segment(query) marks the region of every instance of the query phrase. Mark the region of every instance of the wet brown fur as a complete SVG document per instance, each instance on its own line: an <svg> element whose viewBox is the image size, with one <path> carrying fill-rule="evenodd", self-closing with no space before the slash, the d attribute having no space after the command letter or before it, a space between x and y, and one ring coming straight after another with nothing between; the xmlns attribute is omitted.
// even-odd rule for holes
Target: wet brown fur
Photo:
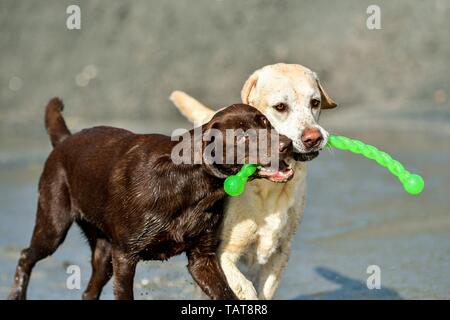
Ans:
<svg viewBox="0 0 450 320"><path fill-rule="evenodd" d="M225 175L237 170L237 166L230 166L174 164L171 160L171 150L178 142L160 134L135 134L127 130L109 127L94 127L71 135L61 114L63 103L57 97L49 102L46 110L45 123L54 148L47 159L39 183L39 195L36 222L30 246L22 251L17 268L9 299L24 299L32 269L37 262L52 254L63 241L71 225L76 222L85 233L92 251L92 276L83 295L83 299L98 299L104 286L114 273L114 294L117 299L133 299L133 281L137 262L141 260L164 260L186 251L189 272L205 293L214 299L236 299L225 278L216 256L219 239L217 233L223 216L223 204L226 197L222 187ZM201 128L205 130L213 125L221 130L241 127L243 122L250 128L264 128L266 122L260 122L262 114L253 107L241 104L228 107Z"/></svg>

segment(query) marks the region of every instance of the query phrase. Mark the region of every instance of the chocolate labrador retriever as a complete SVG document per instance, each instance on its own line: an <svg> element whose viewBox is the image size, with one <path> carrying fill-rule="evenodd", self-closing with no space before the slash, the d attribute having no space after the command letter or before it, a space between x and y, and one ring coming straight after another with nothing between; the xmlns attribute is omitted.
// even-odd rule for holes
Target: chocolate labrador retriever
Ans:
<svg viewBox="0 0 450 320"><path fill-rule="evenodd" d="M72 223L76 221L86 236L92 250L92 276L83 295L83 299L98 299L103 287L114 273L114 294L117 299L133 299L133 281L137 262L141 260L165 260L186 251L189 271L196 282L208 296L214 299L237 299L227 282L216 255L219 240L218 229L223 217L225 194L223 188L224 178L239 171L240 164L213 163L204 160L199 164L175 164L171 157L174 147L180 143L167 136L156 134L136 134L123 129L102 126L83 130L73 135L69 131L61 114L63 107L62 101L55 97L48 104L45 117L46 127L54 148L47 159L40 180L36 222L30 246L22 251L17 267L9 299L25 299L27 287L32 269L37 262L52 254L63 241ZM212 128L224 133L226 129L265 129L267 141L278 141L277 155L280 162L292 155L292 141L281 135L278 140L271 140L276 133L266 118L255 108L240 103L229 107L218 113L207 123L201 127L202 134ZM266 161L253 177L263 177L261 173L269 166ZM186 134L193 138L195 128ZM205 160L205 153L201 150L201 159ZM245 148L247 160L250 148ZM201 140L203 147L209 142ZM197 152L194 148L188 152ZM232 143L238 140L233 138Z"/></svg>

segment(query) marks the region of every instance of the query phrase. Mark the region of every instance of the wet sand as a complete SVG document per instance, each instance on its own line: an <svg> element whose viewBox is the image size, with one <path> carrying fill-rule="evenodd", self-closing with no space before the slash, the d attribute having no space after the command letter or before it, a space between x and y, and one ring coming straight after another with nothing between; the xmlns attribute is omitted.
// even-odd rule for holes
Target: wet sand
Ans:
<svg viewBox="0 0 450 320"><path fill-rule="evenodd" d="M362 122L345 128L338 125L338 119L328 118L329 127L339 128L338 133L361 139L386 151L405 164L408 169L422 174L426 180L426 189L422 195L415 197L407 195L395 178L372 162L344 152L323 151L319 157L311 163L308 178L308 200L305 214L294 240L291 257L277 296L280 299L450 299L450 146L447 134L443 134L432 120L427 120L431 129L411 130L421 127L410 122L409 129L380 130L376 121L369 125ZM31 141L25 139L2 141L0 174L0 298L7 297L19 251L28 244L34 223L37 183L41 168L49 148L44 132ZM76 264L81 267L82 288L86 286L90 273L90 251L77 226L72 228L66 240L53 256L39 263L34 270L29 288L29 299L79 299L83 290L66 290L67 265ZM183 255L164 262L141 262L137 270L135 296L139 299L185 299L196 298L191 279L185 267L187 262ZM368 265L378 265L381 269L381 290L368 290L366 286ZM102 293L102 299L113 299L111 282Z"/></svg>

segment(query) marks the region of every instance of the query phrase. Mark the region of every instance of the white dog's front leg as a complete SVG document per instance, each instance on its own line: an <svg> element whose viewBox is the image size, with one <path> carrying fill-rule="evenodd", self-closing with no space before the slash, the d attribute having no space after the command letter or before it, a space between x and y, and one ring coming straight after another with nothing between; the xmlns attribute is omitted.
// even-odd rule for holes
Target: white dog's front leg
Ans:
<svg viewBox="0 0 450 320"><path fill-rule="evenodd" d="M281 280L281 275L287 264L289 258L290 252L290 244L288 240L287 242L282 244L275 253L271 256L266 264L262 265L261 269L258 276L258 291L259 293L258 298L262 300L271 300L274 296Z"/></svg>
<svg viewBox="0 0 450 320"><path fill-rule="evenodd" d="M284 237L280 239L279 245L275 252L270 257L268 261L261 268L258 277L258 297L262 300L271 300L274 296L281 280L281 276L288 262L291 249L291 242L296 230L297 226L301 219L303 207L298 208L290 208L288 211L288 221L286 233Z"/></svg>
<svg viewBox="0 0 450 320"><path fill-rule="evenodd" d="M240 300L256 300L258 299L256 291L251 281L248 280L240 271L237 267L237 263L239 259L239 255L235 253L227 252L222 252L219 254L221 266L224 272L230 287Z"/></svg>

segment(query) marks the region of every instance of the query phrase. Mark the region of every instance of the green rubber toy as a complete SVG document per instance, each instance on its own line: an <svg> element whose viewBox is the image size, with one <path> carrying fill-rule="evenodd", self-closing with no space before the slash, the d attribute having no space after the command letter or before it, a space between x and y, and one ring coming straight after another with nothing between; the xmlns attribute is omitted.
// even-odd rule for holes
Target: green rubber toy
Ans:
<svg viewBox="0 0 450 320"><path fill-rule="evenodd" d="M407 171L401 163L393 158L385 152L379 150L375 147L364 143L358 140L354 140L343 136L331 135L329 137L327 146L346 151L349 151L356 154L360 154L367 158L376 161L379 165L388 169L392 174L398 178L403 185L404 190L411 195L416 195L422 192L424 188L424 181L422 177L416 174L413 174Z"/></svg>
<svg viewBox="0 0 450 320"><path fill-rule="evenodd" d="M231 196L238 196L244 191L246 183L249 177L254 174L257 168L256 164L244 164L237 174L229 176L225 179L224 184L224 189L227 194Z"/></svg>
<svg viewBox="0 0 450 320"><path fill-rule="evenodd" d="M328 141L327 146L346 151L349 151L356 154L360 154L367 158L376 161L379 165L388 169L392 174L398 178L403 185L405 191L412 195L416 195L422 192L424 188L424 179L419 175L408 172L400 162L394 159L387 153L379 150L375 147L364 143L358 140L351 139L343 136L334 135L330 135ZM234 175L227 177L224 183L224 189L227 194L231 196L239 196L244 191L246 182L250 176L254 174L258 166L254 164L245 164L236 175Z"/></svg>

